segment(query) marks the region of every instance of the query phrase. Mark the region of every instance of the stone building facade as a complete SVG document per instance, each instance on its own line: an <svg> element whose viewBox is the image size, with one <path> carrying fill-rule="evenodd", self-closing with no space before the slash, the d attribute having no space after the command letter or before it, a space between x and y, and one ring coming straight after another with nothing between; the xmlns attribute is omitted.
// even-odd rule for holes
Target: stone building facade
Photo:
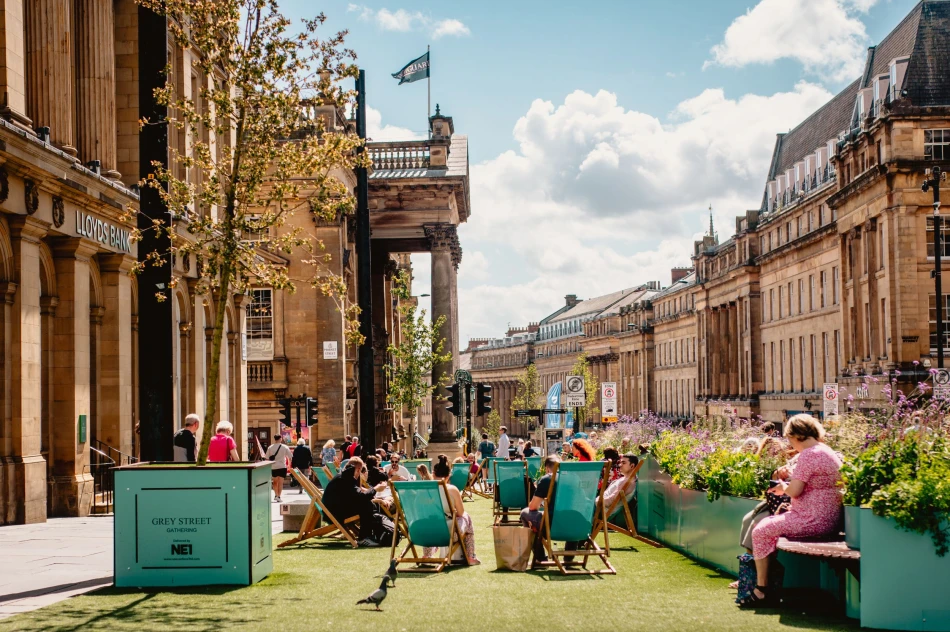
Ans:
<svg viewBox="0 0 950 632"><path fill-rule="evenodd" d="M543 321L533 347L547 387L563 378L581 351L606 360L597 377L619 382L620 412L631 414L648 408L673 419L726 415L780 421L800 411L820 412L823 383L840 384L843 408L875 408L886 401L880 385L894 379L907 391L930 376L925 368L934 364L938 343L950 352L950 342L936 340L936 297L932 277L935 244L932 193L920 190L929 167L950 168L950 79L945 70L946 50L950 49L950 3L923 0L877 46L869 48L863 74L795 128L777 137L760 207L737 216L734 236L720 244L713 228L693 246L690 269L674 270L670 285L644 300L620 307L616 324L593 305L605 297L578 302L576 298ZM950 257L950 230L943 226L941 256ZM947 319L947 296L940 297Z"/></svg>

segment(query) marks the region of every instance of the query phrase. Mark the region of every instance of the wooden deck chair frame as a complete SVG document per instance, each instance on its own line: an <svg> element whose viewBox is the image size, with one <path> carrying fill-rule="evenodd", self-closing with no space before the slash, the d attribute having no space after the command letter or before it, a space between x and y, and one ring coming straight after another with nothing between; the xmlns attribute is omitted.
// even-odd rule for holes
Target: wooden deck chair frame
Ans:
<svg viewBox="0 0 950 632"><path fill-rule="evenodd" d="M494 469L494 477L495 483L493 492L493 506L494 524L498 524L504 517L520 516L520 512L530 501L530 489L527 479L527 464L523 461L493 461L492 466ZM498 463L519 463L522 467L522 475L525 492L525 503L522 507L512 508L505 510L500 503L500 487L498 476ZM514 467L512 466L503 466L506 467Z"/></svg>
<svg viewBox="0 0 950 632"><path fill-rule="evenodd" d="M475 494L487 499L492 499L492 493L488 491L486 479L487 477L487 465L489 462L489 458L485 458L479 463L479 468L472 481L470 489Z"/></svg>
<svg viewBox="0 0 950 632"><path fill-rule="evenodd" d="M473 474L471 471L471 465L467 460L464 464L469 470L464 486L460 487L459 490L462 497L463 501L467 498L470 500L474 500L473 486L478 475L477 473ZM461 463L453 463L450 472L450 483L451 481L451 472L455 472L456 465L464 465Z"/></svg>
<svg viewBox="0 0 950 632"><path fill-rule="evenodd" d="M322 472L323 472L326 477L328 482L334 478L332 471L326 466L319 468L314 468L315 470L317 469ZM321 486L324 483L320 480ZM319 479L319 475L317 475L318 481Z"/></svg>
<svg viewBox="0 0 950 632"><path fill-rule="evenodd" d="M414 564L415 566L399 569L402 572L440 572L450 563L455 553L462 545L462 534L459 528L454 507L451 502L447 487L444 481L438 481L441 490L449 504L451 513L450 544L447 548L447 553L445 557L427 557L421 556L410 536L409 527L397 488L406 482L396 482L393 486L393 496L397 523L406 540L406 545L402 553L397 558L396 554L397 544L395 537L391 547L391 560L396 560L396 564ZM421 564L434 564L436 567L425 567ZM412 556L406 557L411 550ZM419 483L415 481L408 484ZM440 506L440 511L445 511Z"/></svg>
<svg viewBox="0 0 950 632"><path fill-rule="evenodd" d="M554 484L549 487L544 503L542 519L538 536L542 538L542 543L550 560L539 564L544 567L556 566L562 575L579 575L616 574L616 570L610 563L608 558L610 554L608 531L606 527L606 516L603 504L603 496L609 476L609 464L604 462L598 496L595 502L595 511L589 536L577 550L555 549L551 537L551 506L552 494L555 494L559 483L559 472L561 463L555 464L552 476ZM588 569L587 565L590 557L598 557L604 565L604 569ZM604 533L604 548L602 549L596 544L596 538L599 533ZM582 558L580 563L574 562L566 563L561 559L565 557Z"/></svg>
<svg viewBox="0 0 950 632"><path fill-rule="evenodd" d="M277 545L279 549L288 546L316 537L340 536L347 540L354 548L358 547L357 537L359 522L359 516L352 516L341 522L334 517L322 503L322 492L302 473L296 468L292 468L291 473L311 499L310 506L297 536ZM321 520L321 512L328 520L329 524L318 526Z"/></svg>
<svg viewBox="0 0 950 632"><path fill-rule="evenodd" d="M339 471L339 467L333 462L328 462L330 463L325 463L323 467L327 470L330 475L331 480Z"/></svg>
<svg viewBox="0 0 950 632"><path fill-rule="evenodd" d="M623 490L606 509L604 513L607 521L607 529L635 538L639 538L635 525L633 513L628 501L627 494L628 490ZM610 518L622 507L627 527L623 527L610 522ZM633 484L635 487L636 483L635 478L640 469L645 462L642 458L633 469Z"/></svg>

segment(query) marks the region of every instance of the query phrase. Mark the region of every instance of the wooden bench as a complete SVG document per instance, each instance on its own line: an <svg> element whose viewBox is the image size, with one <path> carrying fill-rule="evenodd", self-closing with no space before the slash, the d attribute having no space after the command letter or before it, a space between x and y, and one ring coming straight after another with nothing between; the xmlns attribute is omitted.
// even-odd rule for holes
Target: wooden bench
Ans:
<svg viewBox="0 0 950 632"><path fill-rule="evenodd" d="M851 572L856 579L860 579L860 551L849 548L843 539L815 538L783 538L778 541L778 549L790 553L829 560L833 566L840 566Z"/></svg>

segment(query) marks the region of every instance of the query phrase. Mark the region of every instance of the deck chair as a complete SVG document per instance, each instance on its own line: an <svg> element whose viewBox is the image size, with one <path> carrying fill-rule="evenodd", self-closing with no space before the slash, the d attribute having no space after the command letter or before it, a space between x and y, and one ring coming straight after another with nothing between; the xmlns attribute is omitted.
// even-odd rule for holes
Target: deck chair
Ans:
<svg viewBox="0 0 950 632"><path fill-rule="evenodd" d="M332 472L325 466L321 468L312 468L315 473L322 489L326 489L329 482L333 477Z"/></svg>
<svg viewBox="0 0 950 632"><path fill-rule="evenodd" d="M340 466L339 465L339 470L341 470L345 469L350 459L348 458L343 460L342 459Z"/></svg>
<svg viewBox="0 0 950 632"><path fill-rule="evenodd" d="M636 491L636 480L634 480L629 489L623 490L605 510L607 529L635 538L639 537L635 526L634 515L634 509L630 505L630 499ZM639 470L646 461L641 459L633 469L633 476L636 477Z"/></svg>
<svg viewBox="0 0 950 632"><path fill-rule="evenodd" d="M526 464L522 461L497 461L493 462L495 483L493 499L493 509L495 524L512 515L518 516L523 508L527 506L529 501L528 482L526 476Z"/></svg>
<svg viewBox="0 0 950 632"><path fill-rule="evenodd" d="M467 462L463 463L457 463L453 464L449 480L449 482L459 490L464 500L466 495L473 500L471 486L475 480L471 473L471 464Z"/></svg>
<svg viewBox="0 0 950 632"><path fill-rule="evenodd" d="M526 457L526 459L528 476L535 480L544 474L543 469L543 457L539 456Z"/></svg>
<svg viewBox="0 0 950 632"><path fill-rule="evenodd" d="M322 492L297 468L293 468L291 473L311 499L311 504L305 517L297 537L278 544L278 548L289 546L314 537L341 536L347 540L354 548L358 548L357 534L358 536L359 516L353 516L340 521L331 514L322 503ZM327 523L320 527L321 518Z"/></svg>
<svg viewBox="0 0 950 632"><path fill-rule="evenodd" d="M553 477L555 482L550 488L544 502L543 514L538 536L546 550L550 561L540 563L544 566L555 565L563 575L606 574L617 574L609 559L609 544L605 512L602 501L603 491L606 487L609 468L609 463L593 461L589 462L568 462L557 464ZM599 557L605 569L592 570L586 567L591 556ZM553 542L575 542L579 545L577 550L556 549ZM597 545L596 537L601 531L604 536L604 550ZM582 558L582 563L564 563L563 557ZM596 515L600 511L599 520Z"/></svg>
<svg viewBox="0 0 950 632"><path fill-rule="evenodd" d="M480 475L481 490L480 495L486 498L493 498L494 472L493 463L497 461L505 461L504 457L488 457L483 460L479 471Z"/></svg>
<svg viewBox="0 0 950 632"><path fill-rule="evenodd" d="M401 530L405 535L407 542L401 555L396 555L397 542L394 538L391 550L391 558L398 564L414 564L401 570L405 572L440 572L450 563L454 553L460 548L462 535L459 530L455 512L450 502L447 487L443 481L397 481L392 484L396 519L402 526ZM444 547L447 554L443 557L426 557L418 552L416 547ZM423 564L434 564L435 567L419 566ZM449 505L449 511L445 510L444 505ZM406 556L411 550L412 556Z"/></svg>
<svg viewBox="0 0 950 632"><path fill-rule="evenodd" d="M427 459L409 459L401 461L401 463L410 473L410 475L415 476L417 475L416 469L419 464L425 464L431 473L432 465L431 460Z"/></svg>
<svg viewBox="0 0 950 632"><path fill-rule="evenodd" d="M325 463L324 467L326 467L330 474L331 478L339 474L339 469L335 463L331 461L332 462Z"/></svg>

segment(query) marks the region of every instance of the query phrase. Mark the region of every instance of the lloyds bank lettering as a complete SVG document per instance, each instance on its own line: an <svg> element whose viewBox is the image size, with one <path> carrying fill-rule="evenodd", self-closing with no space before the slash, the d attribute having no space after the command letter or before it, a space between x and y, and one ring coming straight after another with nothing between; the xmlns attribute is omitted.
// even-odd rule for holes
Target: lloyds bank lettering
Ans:
<svg viewBox="0 0 950 632"><path fill-rule="evenodd" d="M76 232L80 235L97 241L108 246L131 253L130 232L101 220L90 215L76 210Z"/></svg>

